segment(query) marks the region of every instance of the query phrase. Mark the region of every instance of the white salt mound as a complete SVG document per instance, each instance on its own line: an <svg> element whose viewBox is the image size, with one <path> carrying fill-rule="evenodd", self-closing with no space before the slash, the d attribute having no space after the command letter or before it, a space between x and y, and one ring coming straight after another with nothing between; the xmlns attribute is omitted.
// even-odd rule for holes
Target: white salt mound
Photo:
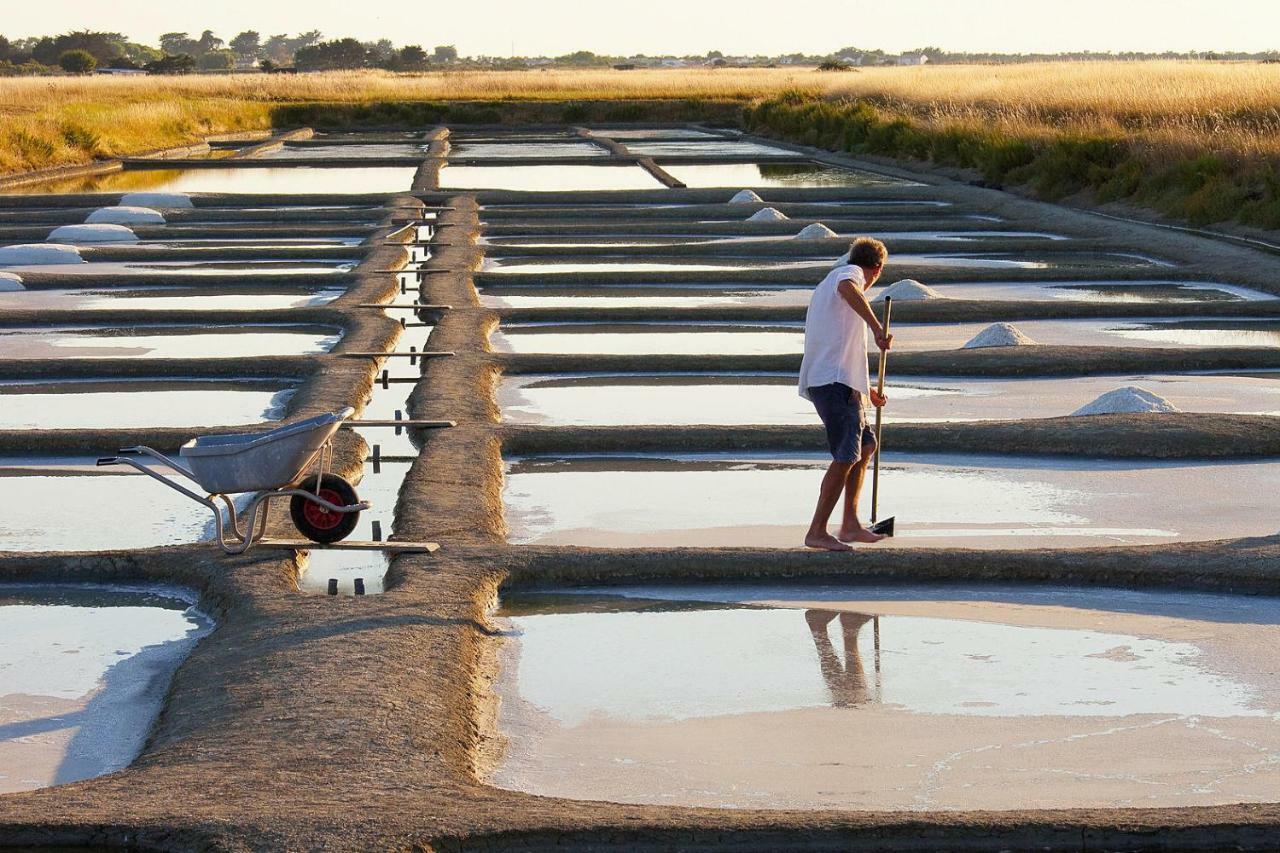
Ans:
<svg viewBox="0 0 1280 853"><path fill-rule="evenodd" d="M838 234L828 227L821 223L812 223L805 227L795 235L795 239L825 239L838 237Z"/></svg>
<svg viewBox="0 0 1280 853"><path fill-rule="evenodd" d="M58 243L86 244L103 243L137 242L139 238L132 229L124 225L108 224L79 224L61 226L54 229L47 238L49 242Z"/></svg>
<svg viewBox="0 0 1280 853"><path fill-rule="evenodd" d="M20 244L0 247L0 266L14 266L72 264L85 263L75 246L48 244Z"/></svg>
<svg viewBox="0 0 1280 853"><path fill-rule="evenodd" d="M189 209L194 207L189 195L184 193L144 192L126 193L120 200L119 205L127 207L134 206L158 209Z"/></svg>
<svg viewBox="0 0 1280 853"><path fill-rule="evenodd" d="M766 207L751 215L746 221L750 222L769 221L781 221L789 219L786 215L772 207Z"/></svg>
<svg viewBox="0 0 1280 853"><path fill-rule="evenodd" d="M1159 395L1136 386L1126 386L1106 393L1072 413L1073 416L1105 414L1134 413L1172 413L1181 411L1169 401Z"/></svg>
<svg viewBox="0 0 1280 853"><path fill-rule="evenodd" d="M985 329L965 344L962 348L975 348L1034 345L1036 342L1008 323L996 323Z"/></svg>
<svg viewBox="0 0 1280 853"><path fill-rule="evenodd" d="M760 203L764 200L758 194L751 190L747 189L743 189L733 195L728 203L733 204Z"/></svg>
<svg viewBox="0 0 1280 853"><path fill-rule="evenodd" d="M16 274L4 272L0 272L0 292L7 292L20 291L24 290L21 277Z"/></svg>
<svg viewBox="0 0 1280 853"><path fill-rule="evenodd" d="M152 208L133 206L117 206L100 208L89 214L85 221L89 224L146 225L163 225L166 221L162 213Z"/></svg>
<svg viewBox="0 0 1280 853"><path fill-rule="evenodd" d="M883 301L887 296L895 300L914 301L946 298L939 292L915 280L908 279L895 282L882 290L873 297L871 301Z"/></svg>

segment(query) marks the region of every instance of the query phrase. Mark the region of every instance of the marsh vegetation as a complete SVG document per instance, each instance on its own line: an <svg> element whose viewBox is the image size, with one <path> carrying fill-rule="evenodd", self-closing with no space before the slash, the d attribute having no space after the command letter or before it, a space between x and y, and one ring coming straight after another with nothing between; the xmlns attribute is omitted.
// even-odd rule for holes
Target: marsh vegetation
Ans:
<svg viewBox="0 0 1280 853"><path fill-rule="evenodd" d="M744 114L745 126L756 131L830 149L921 160L976 170L993 186L1026 185L1040 197L1056 199L1086 190L1102 201L1130 200L1197 223L1234 220L1266 228L1280 227L1280 94L1280 64L1154 61L872 68L832 76L807 68L564 69L540 71L469 71L398 74L374 71L307 74L0 80L0 174L200 142L203 136L297 123L354 124L399 121L504 121L519 103L542 104L546 119L639 121L704 119ZM616 104L600 116L587 113L591 101Z"/></svg>

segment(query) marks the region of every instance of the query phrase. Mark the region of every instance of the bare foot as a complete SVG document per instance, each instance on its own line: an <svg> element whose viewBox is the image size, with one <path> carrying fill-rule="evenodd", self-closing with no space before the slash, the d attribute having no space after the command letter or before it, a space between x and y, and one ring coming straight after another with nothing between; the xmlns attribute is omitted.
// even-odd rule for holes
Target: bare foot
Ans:
<svg viewBox="0 0 1280 853"><path fill-rule="evenodd" d="M841 552L852 551L853 549L828 533L825 532L821 534L808 534L805 539L804 543L806 547L823 550Z"/></svg>
<svg viewBox="0 0 1280 853"><path fill-rule="evenodd" d="M875 533L868 529L860 527L853 530L847 530L842 528L838 536L838 541L849 543L876 543L887 537L886 535Z"/></svg>

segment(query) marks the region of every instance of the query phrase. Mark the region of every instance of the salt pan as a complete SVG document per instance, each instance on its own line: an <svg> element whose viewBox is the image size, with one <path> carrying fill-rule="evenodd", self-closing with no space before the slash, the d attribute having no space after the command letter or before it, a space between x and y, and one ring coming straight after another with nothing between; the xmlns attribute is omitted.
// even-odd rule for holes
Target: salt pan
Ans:
<svg viewBox="0 0 1280 853"><path fill-rule="evenodd" d="M143 192L127 193L120 199L119 206L136 206L160 209L189 209L194 207L190 196L185 193Z"/></svg>
<svg viewBox="0 0 1280 853"><path fill-rule="evenodd" d="M0 272L0 292L11 292L24 290L21 277L16 274L4 272Z"/></svg>
<svg viewBox="0 0 1280 853"><path fill-rule="evenodd" d="M978 348L1034 345L1036 342L1009 323L997 323L988 327L964 344L962 348Z"/></svg>

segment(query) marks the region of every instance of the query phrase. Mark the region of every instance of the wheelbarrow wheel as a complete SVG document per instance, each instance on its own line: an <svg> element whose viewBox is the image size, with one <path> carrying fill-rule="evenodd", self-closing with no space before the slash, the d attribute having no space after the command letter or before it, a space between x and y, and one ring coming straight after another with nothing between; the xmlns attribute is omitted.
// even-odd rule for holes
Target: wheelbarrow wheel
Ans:
<svg viewBox="0 0 1280 853"><path fill-rule="evenodd" d="M333 543L346 538L356 527L361 512L340 513L332 511L302 496L294 495L290 503L290 513L295 526L306 538L319 543ZM317 492L315 477L309 477L296 488L312 493L334 505L347 506L357 503L358 499L355 488L339 475L327 473L322 476Z"/></svg>

